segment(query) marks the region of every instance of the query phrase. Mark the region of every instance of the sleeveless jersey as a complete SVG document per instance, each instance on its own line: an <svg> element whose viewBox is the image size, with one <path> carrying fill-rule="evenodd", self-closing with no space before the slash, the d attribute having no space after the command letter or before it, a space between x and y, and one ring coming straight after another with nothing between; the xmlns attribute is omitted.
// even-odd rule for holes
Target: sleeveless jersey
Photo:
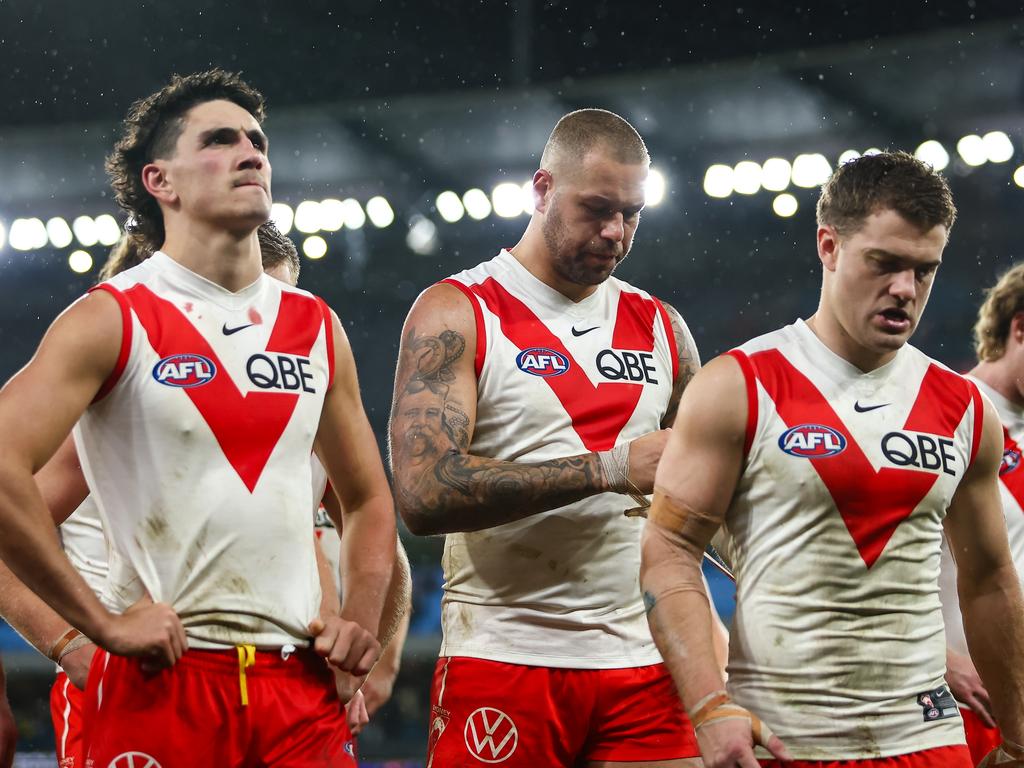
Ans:
<svg viewBox="0 0 1024 768"><path fill-rule="evenodd" d="M100 286L117 298L124 320L122 350L113 375L75 427L75 438L83 470L98 507L110 546L110 570L105 593L116 610L124 610L146 593L172 606L181 618L192 647L213 648L244 644L266 647L308 644L308 623L317 613L320 597L312 540L310 456L333 366L332 326L328 308L315 297L264 275L235 294L193 273L161 252Z"/></svg>
<svg viewBox="0 0 1024 768"><path fill-rule="evenodd" d="M599 451L658 429L668 407L677 364L674 339L664 307L648 294L611 277L590 296L575 303L536 278L506 250L496 258L448 279L470 299L476 318L475 366L479 382L476 424L469 451L474 455L515 462L536 462ZM622 512L636 504L626 495L608 493L479 532L448 534L443 557L442 656L466 656L527 665L579 668L624 668L660 662L660 657L649 634L638 585L640 518L626 518Z"/></svg>
<svg viewBox="0 0 1024 768"><path fill-rule="evenodd" d="M90 494L60 526L59 533L63 548L68 558L77 571L81 574L93 592L102 598L105 588L108 571L108 557L106 537L95 500Z"/></svg>
<svg viewBox="0 0 1024 768"><path fill-rule="evenodd" d="M970 382L905 344L888 364L866 374L828 349L802 320L754 340L733 351L747 381L749 412L746 461L725 522L737 581L737 607L731 633L728 689L738 703L756 713L773 728L797 760L868 759L965 742L959 714L944 683L945 647L937 584L942 520L957 486L977 452L983 415L981 396Z"/></svg>
<svg viewBox="0 0 1024 768"><path fill-rule="evenodd" d="M1024 409L1016 405L983 382L973 377L969 377L992 402L1003 426L1004 451L1000 474L1000 493L1011 553L1018 574L1024 574L1024 471L1021 445L1024 441ZM956 586L956 568L947 543L944 538L939 584L948 646L959 653L969 655Z"/></svg>
<svg viewBox="0 0 1024 768"><path fill-rule="evenodd" d="M341 541L339 533L333 522L320 503L323 498L328 486L328 480L326 470L315 454L311 458L313 484L314 526L318 544L331 570L335 587L340 595L341 591L340 563L341 557Z"/></svg>

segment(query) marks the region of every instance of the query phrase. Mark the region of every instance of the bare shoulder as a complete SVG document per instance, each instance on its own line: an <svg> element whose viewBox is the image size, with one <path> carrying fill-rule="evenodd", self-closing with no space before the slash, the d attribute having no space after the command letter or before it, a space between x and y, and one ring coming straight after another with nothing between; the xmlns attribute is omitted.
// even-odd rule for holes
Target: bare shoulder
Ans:
<svg viewBox="0 0 1024 768"><path fill-rule="evenodd" d="M741 439L745 438L748 414L747 383L739 363L733 355L724 354L712 360L697 372L683 394L675 427L696 431L702 434Z"/></svg>
<svg viewBox="0 0 1024 768"><path fill-rule="evenodd" d="M472 333L475 338L475 319L470 297L459 288L447 282L440 282L431 286L421 293L412 306L406 322L407 328L413 323L425 328L446 327L465 333Z"/></svg>
<svg viewBox="0 0 1024 768"><path fill-rule="evenodd" d="M104 290L97 290L86 295L72 304L59 315L43 338L37 358L51 350L64 358L65 363L75 366L80 365L102 371L105 375L112 370L119 354L123 333L123 319L121 306L113 294Z"/></svg>

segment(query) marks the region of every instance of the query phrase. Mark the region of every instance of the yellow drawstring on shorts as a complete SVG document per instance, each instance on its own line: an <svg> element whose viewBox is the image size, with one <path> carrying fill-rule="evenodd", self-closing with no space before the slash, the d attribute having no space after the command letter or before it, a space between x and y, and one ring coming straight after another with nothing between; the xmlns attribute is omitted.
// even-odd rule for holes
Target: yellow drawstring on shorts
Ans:
<svg viewBox="0 0 1024 768"><path fill-rule="evenodd" d="M239 681L242 706L249 706L246 676L246 668L254 666L255 662L256 647L253 645L240 645L236 647L238 655L239 667Z"/></svg>

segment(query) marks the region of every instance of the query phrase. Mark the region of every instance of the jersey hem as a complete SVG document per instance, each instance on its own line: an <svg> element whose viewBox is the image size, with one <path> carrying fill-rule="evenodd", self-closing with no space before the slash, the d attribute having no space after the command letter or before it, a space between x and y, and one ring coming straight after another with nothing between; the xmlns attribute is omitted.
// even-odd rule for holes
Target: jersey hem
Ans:
<svg viewBox="0 0 1024 768"><path fill-rule="evenodd" d="M905 743L880 746L870 752L862 751L837 753L829 751L831 746L835 744L835 738L823 739L821 748L815 749L813 747L801 748L800 742L794 742L793 738L780 735L779 738L783 741L792 757L797 760L814 761L838 761L879 759L911 754L944 747L966 746L966 738L962 735L958 738L952 735L942 738L910 744ZM771 755L760 747L756 751L757 759L770 759Z"/></svg>
<svg viewBox="0 0 1024 768"><path fill-rule="evenodd" d="M454 649L442 646L439 652L439 658L453 658L464 657L527 666L568 669L631 669L664 663L662 657L656 653L650 657L638 658L630 658L616 657L601 659L579 655L559 657L524 653L495 652L478 649L464 648Z"/></svg>

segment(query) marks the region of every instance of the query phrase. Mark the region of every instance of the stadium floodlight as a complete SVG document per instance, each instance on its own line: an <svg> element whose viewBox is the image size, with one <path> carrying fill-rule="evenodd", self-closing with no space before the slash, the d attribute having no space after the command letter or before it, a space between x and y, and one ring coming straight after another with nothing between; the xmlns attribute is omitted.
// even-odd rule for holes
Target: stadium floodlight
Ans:
<svg viewBox="0 0 1024 768"><path fill-rule="evenodd" d="M318 209L319 219L319 230L330 232L335 232L341 229L345 222L345 207L341 200L331 198L320 201Z"/></svg>
<svg viewBox="0 0 1024 768"><path fill-rule="evenodd" d="M9 235L9 243L13 249L23 251L37 250L45 247L48 241L48 237L45 225L39 218L20 218L14 220L11 225Z"/></svg>
<svg viewBox="0 0 1024 768"><path fill-rule="evenodd" d="M345 213L344 223L346 227L355 230L362 228L365 224L367 217L362 207L356 199L352 198L346 198L343 202Z"/></svg>
<svg viewBox="0 0 1024 768"><path fill-rule="evenodd" d="M72 223L72 229L78 242L85 247L93 247L98 241L98 234L95 222L91 217L83 215L76 217Z"/></svg>
<svg viewBox="0 0 1024 768"><path fill-rule="evenodd" d="M931 139L925 141L918 146L914 153L915 157L930 166L936 171L942 171L949 165L949 155L946 149L939 141Z"/></svg>
<svg viewBox="0 0 1024 768"><path fill-rule="evenodd" d="M832 172L831 166L826 158L820 153L799 154L794 160L792 170L792 183L797 186L805 188L813 188L819 186L827 181Z"/></svg>
<svg viewBox="0 0 1024 768"><path fill-rule="evenodd" d="M975 167L982 165L988 160L988 153L983 140L980 136L973 134L962 137L957 144L957 150L963 160L968 166Z"/></svg>
<svg viewBox="0 0 1024 768"><path fill-rule="evenodd" d="M852 149L848 149L841 153L836 164L841 165L856 159L862 156L859 151Z"/></svg>
<svg viewBox="0 0 1024 768"><path fill-rule="evenodd" d="M46 230L50 242L55 248L62 249L70 245L73 239L73 235L71 229L66 220L60 217L55 217L48 220L46 224Z"/></svg>
<svg viewBox="0 0 1024 768"><path fill-rule="evenodd" d="M68 260L68 264L71 270L79 274L84 274L93 268L93 260L90 254L83 250L76 250L69 254Z"/></svg>
<svg viewBox="0 0 1024 768"><path fill-rule="evenodd" d="M737 163L733 169L733 188L738 194L751 195L757 193L761 187L762 168L758 163L748 160Z"/></svg>
<svg viewBox="0 0 1024 768"><path fill-rule="evenodd" d="M112 246L117 243L121 235L121 229L115 218L109 214L102 214L94 220L97 238L100 243L106 246Z"/></svg>
<svg viewBox="0 0 1024 768"><path fill-rule="evenodd" d="M535 203L532 177L531 179L523 183L521 187L522 191L522 203L523 213L533 216L532 215L535 209Z"/></svg>
<svg viewBox="0 0 1024 768"><path fill-rule="evenodd" d="M1013 175L1013 179L1015 183L1018 187L1024 188L1024 164L1016 169Z"/></svg>
<svg viewBox="0 0 1024 768"><path fill-rule="evenodd" d="M488 217L492 211L490 200L484 192L476 187L467 191L462 198L462 202L468 215L475 220L482 220Z"/></svg>
<svg viewBox="0 0 1024 768"><path fill-rule="evenodd" d="M651 207L657 206L664 200L667 187L667 183L664 175L658 170L654 168L650 168L645 184L645 205Z"/></svg>
<svg viewBox="0 0 1024 768"><path fill-rule="evenodd" d="M288 204L282 203L273 203L271 208L270 219L281 233L286 235L291 231L294 217L294 213L292 209Z"/></svg>
<svg viewBox="0 0 1024 768"><path fill-rule="evenodd" d="M1005 132L999 131L993 131L985 134L982 138L988 161L995 163L1000 163L1009 161L1014 156L1014 147L1010 138Z"/></svg>
<svg viewBox="0 0 1024 768"><path fill-rule="evenodd" d="M319 231L320 221L319 203L315 201L307 200L302 202L296 207L294 215L294 225L297 230L305 234L311 234Z"/></svg>
<svg viewBox="0 0 1024 768"><path fill-rule="evenodd" d="M773 210L778 216L785 218L793 216L798 211L798 201L792 194L786 193L782 193L775 197L772 204Z"/></svg>
<svg viewBox="0 0 1024 768"><path fill-rule="evenodd" d="M522 201L522 192L521 185L509 182L504 182L496 185L492 192L491 197L494 213L502 218L513 218L523 214Z"/></svg>
<svg viewBox="0 0 1024 768"><path fill-rule="evenodd" d="M454 191L447 190L440 193L437 197L435 203L436 209L443 220L449 223L455 223L463 218L465 211L462 201Z"/></svg>
<svg viewBox="0 0 1024 768"><path fill-rule="evenodd" d="M327 252L327 243L325 239L318 235L314 235L305 238L302 244L303 253L309 258L313 260L317 260L323 258Z"/></svg>
<svg viewBox="0 0 1024 768"><path fill-rule="evenodd" d="M872 147L867 149L863 152L863 156L872 156L876 155L881 154L882 150L876 147Z"/></svg>
<svg viewBox="0 0 1024 768"><path fill-rule="evenodd" d="M703 184L704 191L709 196L714 198L723 199L729 197L732 193L734 189L733 182L733 167L722 164L712 164L706 171Z"/></svg>
<svg viewBox="0 0 1024 768"><path fill-rule="evenodd" d="M378 228L385 228L389 226L393 223L395 217L394 212L387 199L382 196L375 196L366 202L366 213L373 225Z"/></svg>
<svg viewBox="0 0 1024 768"><path fill-rule="evenodd" d="M419 255L430 255L435 251L438 245L437 228L432 220L419 214L411 216L409 229L406 236L406 243L410 250Z"/></svg>
<svg viewBox="0 0 1024 768"><path fill-rule="evenodd" d="M778 157L775 157L767 159L762 166L761 180L761 184L763 188L769 191L781 192L789 186L791 180L792 166L788 160Z"/></svg>

